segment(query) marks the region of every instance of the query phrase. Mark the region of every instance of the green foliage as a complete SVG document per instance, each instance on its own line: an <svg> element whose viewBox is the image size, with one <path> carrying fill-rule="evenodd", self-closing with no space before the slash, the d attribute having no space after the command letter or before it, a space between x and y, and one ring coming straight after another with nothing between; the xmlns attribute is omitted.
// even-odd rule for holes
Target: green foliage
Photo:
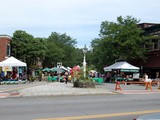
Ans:
<svg viewBox="0 0 160 120"><path fill-rule="evenodd" d="M63 62L61 63L65 66L69 66L71 67L75 65L81 64L82 58L83 60L83 55L80 49L75 48L76 40L71 38L72 37L65 35L67 34L59 34L55 32L51 33L51 34L47 39L45 38L35 38L31 35L25 32L25 31L18 30L14 32L11 45L12 47L12 56L16 57L18 59L25 61L30 68L33 69L37 68L38 66L37 67L38 62L42 62L43 67L53 67L53 65L56 66L57 62Z"/></svg>
<svg viewBox="0 0 160 120"><path fill-rule="evenodd" d="M90 79L86 79L84 80L78 80L74 81L74 86L73 87L87 88L95 88L95 83Z"/></svg>
<svg viewBox="0 0 160 120"><path fill-rule="evenodd" d="M149 45L153 44L148 40L152 39L150 38L155 39L151 36L147 37L143 35L144 31L141 30L138 26L139 20L136 19L130 16L123 17L119 15L116 22L105 21L101 23L100 33L100 37L93 39L91 45L92 49L86 53L87 68L89 70L93 69L103 73L103 66L109 65L113 63L118 59L122 59L127 61L132 59L136 59L136 58L144 60L145 56L146 48L145 50L144 45ZM31 35L24 31L18 30L13 33L13 39L11 44L12 48L12 55L17 58L26 62L29 67L36 68L37 66L37 61L41 61L43 63L43 67L51 67L56 66L57 62L62 62L63 65L72 67L76 65L82 65L83 60L83 56L82 49L75 48L76 42L77 44L76 40L65 34L61 34L54 32L47 38L35 38Z"/></svg>
<svg viewBox="0 0 160 120"><path fill-rule="evenodd" d="M12 48L12 55L19 59L20 59L27 62L27 64L29 67L34 66L36 66L36 64L38 60L41 61L44 59L46 47L44 41L44 39L42 38L35 38L31 35L27 33L24 31L19 30L14 32L11 44Z"/></svg>
<svg viewBox="0 0 160 120"><path fill-rule="evenodd" d="M124 18L123 19L121 15L120 17L117 17L117 22L110 22L106 21L102 22L100 32L100 38L94 39L92 42L92 49L93 47L92 56L92 62L99 70L103 71L103 67L106 65L110 65L118 59L129 60L138 58L143 59L145 59L145 55L146 49L144 48L144 44L146 44L148 39L151 37L149 37L143 36L143 31L138 26L139 20L136 19L131 17L132 16L127 16Z"/></svg>
<svg viewBox="0 0 160 120"><path fill-rule="evenodd" d="M80 50L75 48L74 45L76 44L76 40L72 39L71 37L66 35L67 34L59 34L55 32L54 32L47 38L46 42L47 50L46 49L46 54L45 58L46 58L44 62L44 66L55 65L58 63L56 62L63 62L61 63L65 66L72 66L76 65L80 63L79 59L82 59L81 55L79 53Z"/></svg>

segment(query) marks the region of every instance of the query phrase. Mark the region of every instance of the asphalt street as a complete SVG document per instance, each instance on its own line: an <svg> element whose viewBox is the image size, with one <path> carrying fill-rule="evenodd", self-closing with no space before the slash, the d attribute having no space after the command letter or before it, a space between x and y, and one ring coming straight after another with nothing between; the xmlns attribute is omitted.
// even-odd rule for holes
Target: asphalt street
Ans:
<svg viewBox="0 0 160 120"><path fill-rule="evenodd" d="M34 97L19 97L13 98L11 97L3 99L0 99L0 109L1 107L0 114L0 119L3 120L132 120L137 117L144 114L149 114L157 112L160 112L159 106L160 104L160 96L156 94L143 94L139 95L135 94L130 95L120 94L111 94L107 95L94 95L72 96L56 96Z"/></svg>

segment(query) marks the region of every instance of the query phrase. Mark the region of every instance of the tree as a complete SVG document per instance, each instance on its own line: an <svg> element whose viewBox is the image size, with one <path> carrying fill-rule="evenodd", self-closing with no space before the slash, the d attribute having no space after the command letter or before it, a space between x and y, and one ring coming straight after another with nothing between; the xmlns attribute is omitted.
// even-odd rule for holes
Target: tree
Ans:
<svg viewBox="0 0 160 120"><path fill-rule="evenodd" d="M34 66L36 65L38 60L41 61L42 61L45 55L45 51L46 47L45 46L44 39L42 38L35 38L31 35L27 33L26 32L21 30L18 30L14 32L11 44L12 48L12 55L19 59L20 59L27 62L27 64L29 67Z"/></svg>
<svg viewBox="0 0 160 120"><path fill-rule="evenodd" d="M143 33L144 31L139 28L138 26L139 20L135 19L137 18L133 18L130 16L126 16L124 19L122 16L118 16L120 17L117 17L117 22L110 22L106 21L102 22L100 32L100 38L94 39L92 42L93 53L93 57L92 62L95 63L95 62L99 64L95 66L102 70L102 69L105 65L109 65L114 62L118 59L129 60L138 58L143 59L145 59L145 54L146 50L144 46L144 45L149 38L149 37L144 36Z"/></svg>
<svg viewBox="0 0 160 120"><path fill-rule="evenodd" d="M56 62L63 62L61 63L65 66L70 66L70 67L75 65L81 61L78 61L79 57L80 57L79 50L74 47L75 43L76 45L76 40L71 38L72 37L65 35L67 34L61 34L54 32L52 32L50 36L47 38L46 43L47 49L45 59L45 65L43 66L54 66L58 63Z"/></svg>

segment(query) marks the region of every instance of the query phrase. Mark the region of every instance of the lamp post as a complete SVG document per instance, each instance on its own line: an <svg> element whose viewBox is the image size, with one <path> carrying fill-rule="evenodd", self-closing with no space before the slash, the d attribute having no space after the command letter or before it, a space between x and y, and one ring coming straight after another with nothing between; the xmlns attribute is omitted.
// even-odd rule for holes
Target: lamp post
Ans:
<svg viewBox="0 0 160 120"><path fill-rule="evenodd" d="M83 49L84 58L83 61L83 66L84 78L86 78L86 54L88 50L87 49L86 44Z"/></svg>

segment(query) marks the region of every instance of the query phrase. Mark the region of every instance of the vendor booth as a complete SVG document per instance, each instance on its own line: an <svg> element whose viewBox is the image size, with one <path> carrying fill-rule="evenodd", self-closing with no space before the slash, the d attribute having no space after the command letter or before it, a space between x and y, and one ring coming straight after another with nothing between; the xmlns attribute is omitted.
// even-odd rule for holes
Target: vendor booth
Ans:
<svg viewBox="0 0 160 120"><path fill-rule="evenodd" d="M7 59L1 62L0 63L0 67L3 69L1 69L2 71L0 72L4 72L5 78L3 80L13 80L17 79L21 77L23 77L20 75L24 74L26 75L27 68L27 64L26 63L19 60L11 56L12 57L10 57ZM14 75L13 74L16 70L16 75L14 76L19 77L17 78L13 78ZM0 80L2 81L2 79Z"/></svg>
<svg viewBox="0 0 160 120"><path fill-rule="evenodd" d="M124 61L122 62L117 62L112 65L108 66L109 67L104 67L104 71L107 72L111 72L115 75L111 76L115 78L114 79L122 81L123 80L127 80L125 81L129 80L133 80L133 74L136 74L134 73L139 74L138 71L139 73L139 67L134 66ZM132 73L132 74L128 74L131 73ZM124 74L125 73L127 74Z"/></svg>

